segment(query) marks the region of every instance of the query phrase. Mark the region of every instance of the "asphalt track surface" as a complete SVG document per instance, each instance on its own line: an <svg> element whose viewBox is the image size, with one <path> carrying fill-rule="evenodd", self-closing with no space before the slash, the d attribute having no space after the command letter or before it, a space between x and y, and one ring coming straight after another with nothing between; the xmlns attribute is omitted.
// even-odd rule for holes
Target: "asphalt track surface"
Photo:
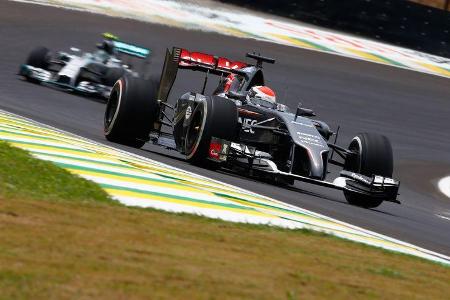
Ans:
<svg viewBox="0 0 450 300"><path fill-rule="evenodd" d="M450 173L450 83L448 79L336 56L252 40L234 38L211 33L189 31L134 21L48 7L5 1L0 1L0 108L91 139L219 180L371 230L445 254L450 256L450 221L436 215L450 217L450 200L439 193L435 186L437 179ZM189 165L174 152L148 145L140 150L109 143L104 139L102 132L104 104L98 101L84 98L23 81L16 75L19 65L24 62L30 50L41 44L55 50L67 50L71 45L86 50L94 50L94 44L100 40L100 32L113 32L127 41L150 47L154 50L151 73L159 74L163 62L165 49L177 46L242 60L245 52L255 50L277 59L277 63L265 67L267 84L276 90L280 100L294 108L300 99L306 106L313 107L317 114L333 128L340 124L341 132L338 143L344 146L359 132L378 132L387 135L392 141L395 159L395 177L402 181L399 199L403 204L384 203L376 209L368 210L348 205L341 192L297 182L294 188L286 189L224 172L214 172ZM172 101L185 90L201 90L202 78L200 74L184 71L179 74L173 93ZM216 83L210 80L210 89Z"/></svg>

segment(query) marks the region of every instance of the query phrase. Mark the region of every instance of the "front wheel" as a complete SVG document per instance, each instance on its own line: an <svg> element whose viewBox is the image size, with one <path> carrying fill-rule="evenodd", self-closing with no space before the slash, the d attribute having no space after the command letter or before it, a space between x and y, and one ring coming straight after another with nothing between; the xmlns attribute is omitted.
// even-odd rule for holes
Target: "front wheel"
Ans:
<svg viewBox="0 0 450 300"><path fill-rule="evenodd" d="M40 46L31 51L27 59L26 64L36 68L47 69L50 63L50 51L48 48Z"/></svg>
<svg viewBox="0 0 450 300"><path fill-rule="evenodd" d="M106 106L104 121L104 134L107 140L118 143L137 148L142 147L148 139L149 134L153 126L159 115L159 106L156 99L157 95L158 84L156 80L145 80L134 77L130 74L126 74L116 82L112 90Z"/></svg>
<svg viewBox="0 0 450 300"><path fill-rule="evenodd" d="M391 144L387 137L378 134L370 133L362 133L354 137L349 146L349 150L356 153L345 161L345 170L371 177L371 176L376 175L392 178L393 168L393 154ZM366 208L372 208L377 207L385 200L383 199L368 196L349 191L344 191L344 194L348 203L354 205Z"/></svg>

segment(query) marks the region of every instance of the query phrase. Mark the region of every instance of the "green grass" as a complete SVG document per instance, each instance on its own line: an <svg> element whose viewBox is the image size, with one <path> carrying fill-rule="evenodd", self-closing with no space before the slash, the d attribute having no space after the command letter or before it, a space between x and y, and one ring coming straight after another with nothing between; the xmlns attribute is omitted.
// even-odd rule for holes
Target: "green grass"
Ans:
<svg viewBox="0 0 450 300"><path fill-rule="evenodd" d="M289 230L272 227L230 223L186 214L175 214L149 209L128 208L117 204L95 185L45 162L34 159L25 152L0 143L0 299L350 299L446 299L450 293L450 268L414 257L394 253L306 230Z"/></svg>
<svg viewBox="0 0 450 300"><path fill-rule="evenodd" d="M34 158L26 151L12 147L4 142L0 142L0 196L4 198L17 197L25 197L31 199L62 200L66 201L98 202L108 202L113 203L105 191L100 188L97 184L74 175L65 170L58 167L52 163Z"/></svg>

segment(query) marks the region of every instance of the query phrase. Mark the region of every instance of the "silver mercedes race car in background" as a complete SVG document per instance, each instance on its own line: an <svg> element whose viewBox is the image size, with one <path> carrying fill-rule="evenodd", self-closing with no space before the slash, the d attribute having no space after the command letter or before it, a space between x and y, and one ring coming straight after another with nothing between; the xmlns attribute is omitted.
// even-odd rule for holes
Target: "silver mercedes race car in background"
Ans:
<svg viewBox="0 0 450 300"><path fill-rule="evenodd" d="M68 91L78 93L83 95L108 99L112 87L118 79L126 73L132 73L134 77L140 75L132 69L131 58L126 63L122 58L123 54L145 60L143 70L148 62L147 58L151 55L151 50L134 45L125 43L121 41L115 36L105 32L103 42L96 45L98 50L92 53L88 52L83 53L77 48L71 48L69 52L60 51L53 54L50 50L45 47L38 47L31 51L25 64L21 65L19 75L23 76L29 81L56 87Z"/></svg>

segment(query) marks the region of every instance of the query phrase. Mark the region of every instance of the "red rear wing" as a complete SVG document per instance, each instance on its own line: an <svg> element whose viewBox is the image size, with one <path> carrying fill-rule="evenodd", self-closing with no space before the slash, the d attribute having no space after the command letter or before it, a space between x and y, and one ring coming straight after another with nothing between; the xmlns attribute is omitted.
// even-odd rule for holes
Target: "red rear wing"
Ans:
<svg viewBox="0 0 450 300"><path fill-rule="evenodd" d="M181 49L180 56L178 66L179 68L194 69L198 70L211 71L214 73L233 73L233 70L237 70L248 66L248 64L240 61L232 61L228 59L223 57L219 57L208 54L197 52L190 52L185 49Z"/></svg>
<svg viewBox="0 0 450 300"><path fill-rule="evenodd" d="M249 64L238 61L232 61L226 58L220 57L198 52L190 52L185 49L174 47L171 52L168 48L166 51L166 55L164 64L160 79L160 82L158 90L158 99L162 102L166 102L176 78L178 69L190 69L190 70L206 72L217 75L232 74L232 73L241 74L240 69L251 65Z"/></svg>

